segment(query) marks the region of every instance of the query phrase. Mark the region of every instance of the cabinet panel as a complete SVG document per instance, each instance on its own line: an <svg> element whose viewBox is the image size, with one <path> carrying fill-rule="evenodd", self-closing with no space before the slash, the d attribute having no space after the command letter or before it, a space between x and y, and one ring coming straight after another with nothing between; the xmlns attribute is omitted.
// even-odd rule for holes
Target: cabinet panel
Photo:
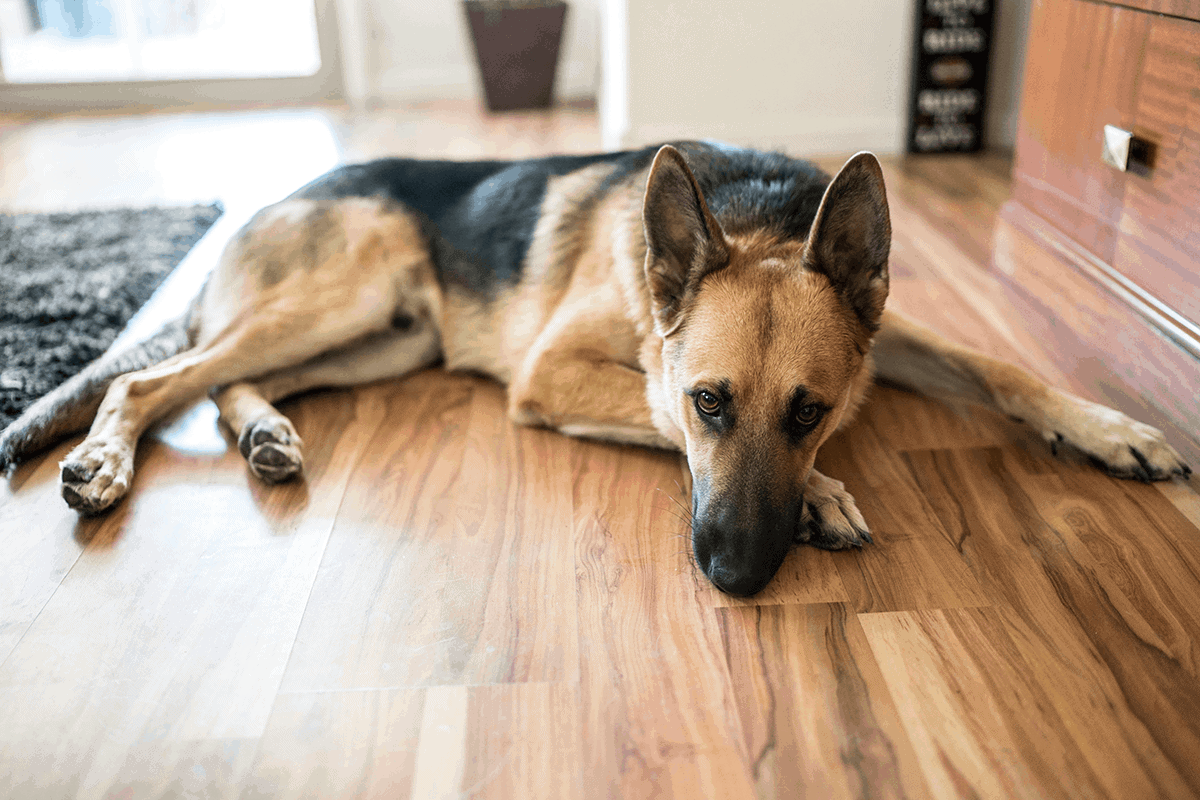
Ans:
<svg viewBox="0 0 1200 800"><path fill-rule="evenodd" d="M1146 46L1133 129L1136 134L1156 144L1154 166L1147 178L1129 176L1125 188L1117 251L1110 263L1124 275L1192 322L1200 322L1200 23L1163 17L1154 18Z"/></svg>
<svg viewBox="0 0 1200 800"><path fill-rule="evenodd" d="M1110 124L1129 129L1134 123L1142 61L1151 26L1151 16L1142 12L1075 0L1040 0L1035 6L1032 17L1014 173L1014 198L1041 216L1105 262L1111 262L1116 249L1126 183L1132 177L1111 168L1100 161L1103 125Z"/></svg>

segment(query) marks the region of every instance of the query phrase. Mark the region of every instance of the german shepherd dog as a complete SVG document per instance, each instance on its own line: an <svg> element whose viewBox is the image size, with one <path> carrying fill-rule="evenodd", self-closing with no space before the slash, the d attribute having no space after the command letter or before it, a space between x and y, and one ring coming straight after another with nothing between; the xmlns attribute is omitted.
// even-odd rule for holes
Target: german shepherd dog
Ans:
<svg viewBox="0 0 1200 800"><path fill-rule="evenodd" d="M454 162L389 159L338 168L256 215L236 236L186 315L141 344L110 353L31 407L0 436L0 465L9 465L90 424L90 433L61 463L61 496L84 515L106 511L129 491L138 437L167 412L210 391L253 474L274 484L302 472L302 439L272 402L312 388L349 385L403 375L443 360L447 369L479 371L508 385L508 415L518 424L551 427L565 434L683 451L692 475L692 541L696 562L721 591L750 596L768 584L795 541L835 550L872 542L867 525L843 484L812 469L819 446L852 417L875 377L934 397L972 402L1027 422L1054 446L1069 442L1116 476L1156 481L1191 472L1157 429L1045 385L1024 371L949 342L885 309L891 229L882 172L873 154L856 154L833 179L803 160L711 143L685 142L633 151L519 161Z"/></svg>

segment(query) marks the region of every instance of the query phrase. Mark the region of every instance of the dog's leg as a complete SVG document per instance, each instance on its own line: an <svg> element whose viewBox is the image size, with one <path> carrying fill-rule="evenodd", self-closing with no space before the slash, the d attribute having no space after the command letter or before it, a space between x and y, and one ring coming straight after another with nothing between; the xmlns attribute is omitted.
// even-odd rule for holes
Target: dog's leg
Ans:
<svg viewBox="0 0 1200 800"><path fill-rule="evenodd" d="M1020 367L988 357L952 342L893 312L885 312L873 348L877 378L936 398L977 404L1024 422L1038 431L1056 453L1059 443L1070 444L1083 452L1113 476L1146 480L1168 480L1172 474L1187 477L1191 471L1178 453L1167 443L1161 431L1134 420L1120 412L1044 384Z"/></svg>
<svg viewBox="0 0 1200 800"><path fill-rule="evenodd" d="M278 400L314 388L349 386L402 376L434 363L440 354L440 337L432 323L418 321L403 332L391 332L371 337L352 346L324 354L306 363L268 375L251 383L239 382L222 388L213 394L222 421L237 437L239 450L256 476L270 484L290 480L302 471L302 441L289 420L271 404Z"/></svg>
<svg viewBox="0 0 1200 800"><path fill-rule="evenodd" d="M255 384L240 382L222 388L212 394L220 412L220 419L237 436L238 448L253 474L267 483L281 483L299 475L303 468L302 441L289 419L276 409L262 394Z"/></svg>
<svg viewBox="0 0 1200 800"><path fill-rule="evenodd" d="M153 366L116 377L101 403L87 438L62 461L62 495L70 506L86 514L106 509L126 494L133 471L133 456L138 438L152 422L182 404L199 397L214 386L224 386L305 363L335 349L392 331L403 332L420 325L433 326L440 315L440 295L426 248L415 223L371 200L344 200L329 209L325 223L275 233L290 249L253 239L232 249L238 262L226 266L244 299L234 295L224 301L236 309L209 335L202 309L200 345ZM300 261L283 274L275 274L275 260L284 256ZM323 237L310 248L303 247L306 238ZM255 401L242 397L242 404L253 410Z"/></svg>
<svg viewBox="0 0 1200 800"><path fill-rule="evenodd" d="M152 422L181 405L202 395L212 386L234 383L260 371L263 365L276 368L303 361L312 351L330 348L329 334L344 341L343 332L322 331L320 324L309 330L297 329L296 322L283 313L263 312L241 318L209 345L195 348L149 368L120 376L110 385L86 439L62 461L62 495L70 506L84 513L97 513L112 505L127 492L133 471L133 456L138 439Z"/></svg>
<svg viewBox="0 0 1200 800"><path fill-rule="evenodd" d="M532 367L517 377L509 389L509 415L517 424L551 427L567 435L667 449L682 449L681 444L664 436L656 425L647 397L646 376L642 372L612 360L595 351L567 350L549 350L541 353Z"/></svg>

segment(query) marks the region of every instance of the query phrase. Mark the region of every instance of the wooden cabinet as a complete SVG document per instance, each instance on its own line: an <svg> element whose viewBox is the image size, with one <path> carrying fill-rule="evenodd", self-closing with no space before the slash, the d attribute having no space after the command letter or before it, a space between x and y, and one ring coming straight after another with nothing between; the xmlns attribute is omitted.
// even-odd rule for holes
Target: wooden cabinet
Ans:
<svg viewBox="0 0 1200 800"><path fill-rule="evenodd" d="M1149 27L1150 15L1077 0L1044 0L1036 6L1032 17L1014 173L1014 198L1102 259L1110 260L1115 250L1127 175L1101 162L1101 134L1106 123L1128 129L1133 126L1139 77L1130 64L1138 59Z"/></svg>
<svg viewBox="0 0 1200 800"><path fill-rule="evenodd" d="M1133 131L1156 146L1155 162L1147 178L1127 176L1116 252L1111 263L1116 269L1192 322L1200 322L1200 22L1160 17L1152 21L1144 45Z"/></svg>
<svg viewBox="0 0 1200 800"><path fill-rule="evenodd" d="M1193 0L1144 0L1117 5L1079 0L1039 0L1032 15L1012 196L997 234L996 261L1001 273L1011 276L1031 326L1056 343L1060 359L1094 392L1130 413L1166 427L1173 440L1194 455L1200 452L1200 211L1200 2ZM1151 144L1150 168L1138 173L1118 171L1100 159L1104 125L1122 127Z"/></svg>

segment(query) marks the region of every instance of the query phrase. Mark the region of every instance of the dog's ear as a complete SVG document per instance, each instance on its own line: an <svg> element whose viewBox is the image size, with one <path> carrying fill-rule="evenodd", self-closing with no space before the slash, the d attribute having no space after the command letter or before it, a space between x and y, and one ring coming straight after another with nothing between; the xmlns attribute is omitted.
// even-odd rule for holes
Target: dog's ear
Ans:
<svg viewBox="0 0 1200 800"><path fill-rule="evenodd" d="M861 152L848 161L827 188L809 234L805 258L806 267L825 275L867 328L873 331L877 329L888 292L888 261L891 239L890 220L881 166L873 153Z"/></svg>
<svg viewBox="0 0 1200 800"><path fill-rule="evenodd" d="M682 320L682 312L704 276L728 263L729 254L721 227L710 211L694 176L679 151L665 144L657 153L649 174L643 205L643 222L647 247L645 274L652 302L652 309L657 333L665 337L675 330Z"/></svg>

